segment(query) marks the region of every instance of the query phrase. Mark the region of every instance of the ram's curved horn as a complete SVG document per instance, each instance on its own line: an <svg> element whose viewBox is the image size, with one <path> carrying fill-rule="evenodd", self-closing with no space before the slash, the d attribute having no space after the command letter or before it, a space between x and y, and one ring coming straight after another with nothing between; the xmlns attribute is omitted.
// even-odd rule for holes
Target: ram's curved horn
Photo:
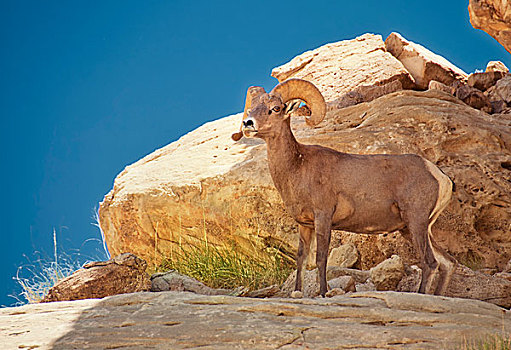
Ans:
<svg viewBox="0 0 511 350"><path fill-rule="evenodd" d="M289 79L279 84L272 90L270 94L278 94L282 97L283 104L293 99L299 99L305 102L311 111L311 116L306 119L307 125L314 126L318 124L324 119L326 112L326 103L321 93L314 84L305 80L293 78L294 79Z"/></svg>
<svg viewBox="0 0 511 350"><path fill-rule="evenodd" d="M266 93L265 92L264 88L256 86L252 86L248 88L246 97L245 108L244 107L243 121L247 117L252 104L252 100L256 97L264 93ZM235 141L238 141L243 135L242 131L242 127L243 125L240 126L240 131L236 133L232 134L231 138Z"/></svg>

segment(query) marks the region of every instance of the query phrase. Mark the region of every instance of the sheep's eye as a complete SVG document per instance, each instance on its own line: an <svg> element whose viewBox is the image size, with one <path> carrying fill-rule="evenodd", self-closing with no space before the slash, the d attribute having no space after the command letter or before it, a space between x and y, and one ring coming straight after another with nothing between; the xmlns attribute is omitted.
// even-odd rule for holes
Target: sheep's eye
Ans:
<svg viewBox="0 0 511 350"><path fill-rule="evenodd" d="M279 106L275 106L273 109L273 111L277 113L280 112L281 108Z"/></svg>
<svg viewBox="0 0 511 350"><path fill-rule="evenodd" d="M268 115L271 115L272 111L270 108L268 111Z"/></svg>

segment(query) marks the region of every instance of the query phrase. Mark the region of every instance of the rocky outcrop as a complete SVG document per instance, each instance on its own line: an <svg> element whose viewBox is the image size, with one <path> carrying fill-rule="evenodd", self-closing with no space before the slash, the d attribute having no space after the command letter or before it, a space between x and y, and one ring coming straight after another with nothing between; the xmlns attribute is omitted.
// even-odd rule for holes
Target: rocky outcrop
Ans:
<svg viewBox="0 0 511 350"><path fill-rule="evenodd" d="M507 248L509 239L508 228L511 221L509 170L505 166L511 157L511 135L510 118L503 115L493 117L471 108L450 95L432 90L424 93L404 91L382 97L368 104L362 104L332 112L323 129L325 134L337 129L338 135L337 141L327 142L322 133L315 138L320 143L353 153L418 153L438 164L454 181L457 187L449 206L433 227L433 231L442 246L464 263L477 262L475 268L489 267L495 269L502 269L508 261L509 252ZM341 233L343 243L354 242L360 252L362 268L368 269L396 252L409 265L416 264L413 252L400 235L392 234L385 236L369 236ZM502 243L497 243L492 237L502 239Z"/></svg>
<svg viewBox="0 0 511 350"><path fill-rule="evenodd" d="M407 40L398 33L392 32L385 41L386 50L398 59L412 76L414 78L416 86L420 89L427 89L430 81L434 80L450 86L455 80L462 81L467 79L467 74L444 58L432 52L420 45Z"/></svg>
<svg viewBox="0 0 511 350"><path fill-rule="evenodd" d="M151 286L149 275L146 273L147 263L143 260L130 253L125 253L106 261L88 263L81 269L54 285L43 299L42 302L46 302L76 300L96 298L101 298L112 295L150 290Z"/></svg>
<svg viewBox="0 0 511 350"><path fill-rule="evenodd" d="M253 348L257 349L338 348L405 349L434 349L457 348L469 342L502 332L507 335L511 327L511 318L509 312L488 303L451 298L422 295L413 293L373 292L357 293L325 299L254 299L223 296L202 296L189 293L164 292L128 294L93 300L25 305L21 307L0 309L0 342L5 349L103 349L126 348L166 348L179 349L204 347L214 349Z"/></svg>
<svg viewBox="0 0 511 350"><path fill-rule="evenodd" d="M470 0L468 8L471 23L474 28L483 30L493 37L511 53L511 2L507 1L493 0Z"/></svg>
<svg viewBox="0 0 511 350"><path fill-rule="evenodd" d="M279 249L282 255L293 259L297 248L296 224L285 212L280 197L273 185L267 169L265 145L256 140L242 139L238 144L231 141L230 134L239 128L240 115L224 118L207 124L130 166L117 177L113 190L106 196L100 208L100 223L112 254L129 250L156 265L162 257L186 242L197 242L205 240L220 247L234 241L245 254L258 254L262 251ZM511 258L511 239L508 234L511 223L511 185L508 181L511 169L511 118L506 115L491 116L471 108L454 97L432 89L426 92L402 91L384 96L371 102L329 111L325 121L316 129L307 128L302 119L295 118L292 125L300 142L321 144L342 151L356 153L417 153L437 164L453 179L457 187L452 201L432 229L441 245L462 262L476 262L475 268L502 269ZM360 235L337 231L333 238L333 248L341 242L354 244L360 253L359 268L368 269L397 253L407 265L418 264L417 257L408 241L397 232L387 235Z"/></svg>
<svg viewBox="0 0 511 350"><path fill-rule="evenodd" d="M432 228L438 243L462 263L476 269L486 268L491 273L500 272L511 257L511 238L508 233L511 222L511 125L509 81L505 65L496 62L488 65L488 74L474 75L466 85L464 73L448 62L419 45L412 43L393 33L387 40L387 49L380 36L367 34L354 39L326 45L301 55L272 72L280 80L295 77L313 81L327 97L329 107L325 121L313 129L306 126L302 117L292 117L292 125L299 142L326 146L345 152L365 154L384 153L416 153L438 165L457 185L452 201ZM129 166L117 177L113 188L100 205L100 223L110 251L115 255L129 250L147 260L152 267L158 265L164 257L177 253L186 245L210 244L220 248L235 245L243 255L278 254L285 259L294 260L297 247L297 225L287 214L268 172L265 144L260 140L242 138L237 144L229 136L239 129L241 114L207 123L176 141ZM407 267L419 263L409 241L398 232L382 235L359 235L336 230L332 239L332 249L342 244L353 244L359 252L356 267L367 270L397 253ZM430 91L422 92L400 89L423 88L425 83ZM415 290L414 278L403 290ZM414 72L410 75L405 68L406 64ZM483 112L501 113L489 115Z"/></svg>
<svg viewBox="0 0 511 350"><path fill-rule="evenodd" d="M288 63L273 69L272 76L276 78L281 82L290 78L298 78L310 81L315 84L324 96L326 101L332 101L339 98L343 94L348 93L362 86L379 86L397 80L401 82L402 88L408 89L414 87L414 82L408 71L404 68L400 61L386 51L381 35L365 34L352 40L346 40L324 45L314 50L308 51L294 58Z"/></svg>

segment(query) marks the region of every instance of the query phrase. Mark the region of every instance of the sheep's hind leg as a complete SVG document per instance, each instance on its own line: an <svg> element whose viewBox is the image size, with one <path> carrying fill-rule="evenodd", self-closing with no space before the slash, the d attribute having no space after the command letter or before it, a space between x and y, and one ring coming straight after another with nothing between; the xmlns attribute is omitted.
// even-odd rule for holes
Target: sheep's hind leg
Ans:
<svg viewBox="0 0 511 350"><path fill-rule="evenodd" d="M410 236L414 247L419 256L420 265L422 269L422 280L419 289L419 293L434 294L434 289L436 289L436 283L438 279L438 273L439 271L438 264L430 244L428 233L428 223L426 219L421 221L417 221L409 222L405 231L405 236Z"/></svg>
<svg viewBox="0 0 511 350"><path fill-rule="evenodd" d="M431 227L433 223L428 220L421 220L409 223L408 230L411 234L414 246L419 255L423 272L422 280L419 291L420 293L442 295L447 286L455 265L455 260L446 253L434 240L431 233Z"/></svg>
<svg viewBox="0 0 511 350"><path fill-rule="evenodd" d="M302 297L303 295L302 291L303 271L303 267L306 260L309 254L312 236L313 236L313 229L306 227L302 225L299 225L299 244L297 258L297 270L295 286L295 290L292 294L293 297Z"/></svg>
<svg viewBox="0 0 511 350"><path fill-rule="evenodd" d="M456 267L457 261L452 257L443 249L437 244L433 238L431 228L435 221L437 217L436 215L430 222L428 226L428 235L429 245L434 256L438 264L438 279L435 284L433 294L438 295L444 295Z"/></svg>

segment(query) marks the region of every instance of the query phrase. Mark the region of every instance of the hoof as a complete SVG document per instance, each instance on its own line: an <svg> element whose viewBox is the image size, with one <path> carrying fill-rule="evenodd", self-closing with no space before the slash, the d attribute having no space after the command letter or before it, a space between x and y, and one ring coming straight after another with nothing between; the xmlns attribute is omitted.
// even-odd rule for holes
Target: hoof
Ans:
<svg viewBox="0 0 511 350"><path fill-rule="evenodd" d="M298 299L303 298L303 292L299 291L293 291L291 294L291 298Z"/></svg>

